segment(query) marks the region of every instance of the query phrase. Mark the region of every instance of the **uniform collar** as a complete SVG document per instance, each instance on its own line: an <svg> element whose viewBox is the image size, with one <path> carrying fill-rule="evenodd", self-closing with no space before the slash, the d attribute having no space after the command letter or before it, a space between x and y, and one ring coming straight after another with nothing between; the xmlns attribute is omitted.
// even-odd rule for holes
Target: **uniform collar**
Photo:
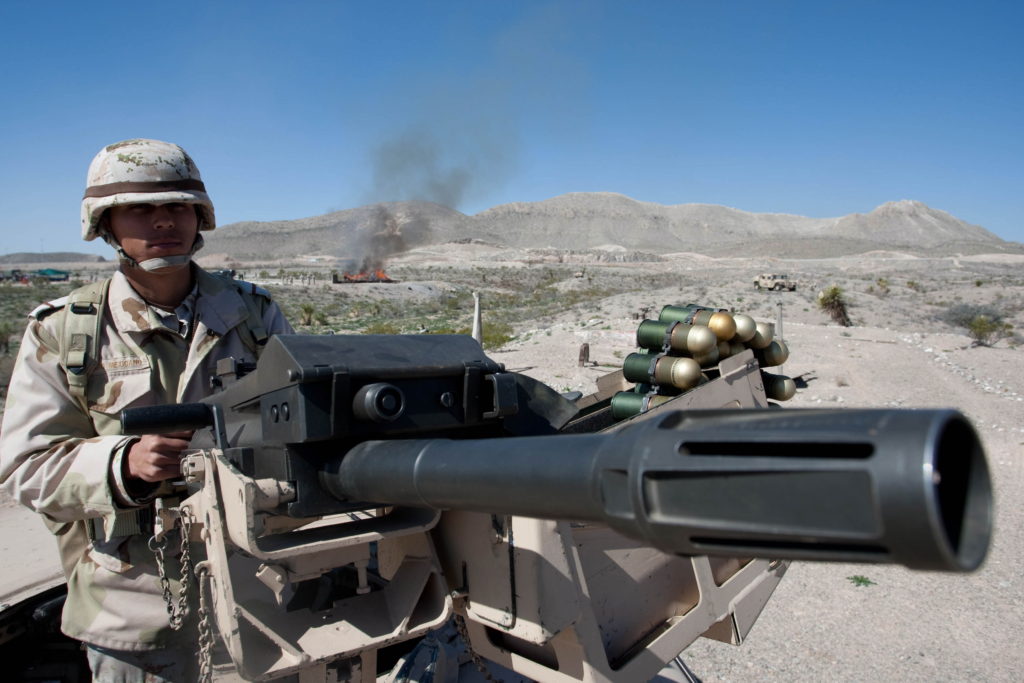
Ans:
<svg viewBox="0 0 1024 683"><path fill-rule="evenodd" d="M195 270L197 292L193 324L196 330L203 328L221 337L248 317L248 310L242 298L235 288L208 273L196 265ZM116 271L112 278L108 298L108 306L116 327L123 332L147 333L164 327L158 315L133 288L122 272Z"/></svg>

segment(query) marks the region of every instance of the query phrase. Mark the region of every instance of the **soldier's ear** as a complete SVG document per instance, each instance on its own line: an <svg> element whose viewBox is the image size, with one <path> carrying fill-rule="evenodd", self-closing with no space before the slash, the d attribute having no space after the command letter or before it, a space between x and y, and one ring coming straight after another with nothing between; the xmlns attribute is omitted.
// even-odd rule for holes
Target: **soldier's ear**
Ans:
<svg viewBox="0 0 1024 683"><path fill-rule="evenodd" d="M97 222L96 229L98 236L108 244L116 248L119 246L115 238L111 229L110 208L104 210Z"/></svg>
<svg viewBox="0 0 1024 683"><path fill-rule="evenodd" d="M204 229L205 225L205 220L201 205L195 204L193 206L197 219L197 230L200 231Z"/></svg>

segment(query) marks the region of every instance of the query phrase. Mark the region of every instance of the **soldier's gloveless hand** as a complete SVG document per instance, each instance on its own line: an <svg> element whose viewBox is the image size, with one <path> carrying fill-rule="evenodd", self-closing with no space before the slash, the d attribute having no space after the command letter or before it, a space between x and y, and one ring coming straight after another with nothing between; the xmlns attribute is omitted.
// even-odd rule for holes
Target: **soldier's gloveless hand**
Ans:
<svg viewBox="0 0 1024 683"><path fill-rule="evenodd" d="M144 435L130 446L125 458L128 478L153 483L181 476L180 460L182 452L188 448L193 434L192 430L159 435Z"/></svg>

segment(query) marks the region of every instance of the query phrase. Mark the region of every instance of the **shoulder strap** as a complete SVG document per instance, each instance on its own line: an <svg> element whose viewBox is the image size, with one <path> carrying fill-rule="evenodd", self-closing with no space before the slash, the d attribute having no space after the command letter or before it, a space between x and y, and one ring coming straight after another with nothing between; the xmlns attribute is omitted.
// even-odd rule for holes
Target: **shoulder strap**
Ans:
<svg viewBox="0 0 1024 683"><path fill-rule="evenodd" d="M61 365L65 370L70 391L73 397L81 401L85 401L88 378L98 362L97 348L101 330L102 318L110 283L109 279L88 284L75 290L68 295L62 333L59 339Z"/></svg>
<svg viewBox="0 0 1024 683"><path fill-rule="evenodd" d="M40 321L44 319L48 316L64 308L67 304L68 296L64 296L41 304L29 313L29 317Z"/></svg>
<svg viewBox="0 0 1024 683"><path fill-rule="evenodd" d="M269 337L263 322L263 314L266 303L271 298L269 292L251 283L240 280L230 279L231 284L236 288L248 309L248 317L246 321L246 326L250 333L249 335L240 335L250 352L255 356L259 356Z"/></svg>

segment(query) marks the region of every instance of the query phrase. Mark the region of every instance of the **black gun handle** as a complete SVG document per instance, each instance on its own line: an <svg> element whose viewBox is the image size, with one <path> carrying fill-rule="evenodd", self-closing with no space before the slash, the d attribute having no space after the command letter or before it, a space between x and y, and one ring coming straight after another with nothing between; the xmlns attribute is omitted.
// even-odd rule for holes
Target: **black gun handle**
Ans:
<svg viewBox="0 0 1024 683"><path fill-rule="evenodd" d="M124 409L121 414L122 433L128 435L158 434L197 429L203 427L212 426L214 422L213 412L210 405L203 403L176 404Z"/></svg>

